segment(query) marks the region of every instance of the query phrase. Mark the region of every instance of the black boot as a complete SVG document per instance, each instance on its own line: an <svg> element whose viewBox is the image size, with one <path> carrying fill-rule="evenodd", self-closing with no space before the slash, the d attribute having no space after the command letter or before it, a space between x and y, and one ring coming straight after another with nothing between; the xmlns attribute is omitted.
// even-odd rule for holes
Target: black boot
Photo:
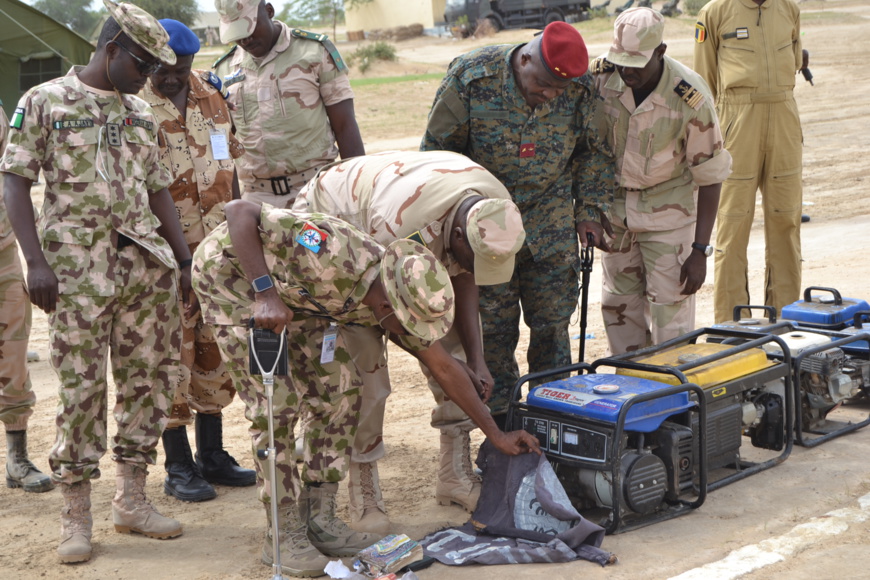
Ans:
<svg viewBox="0 0 870 580"><path fill-rule="evenodd" d="M241 468L235 459L223 449L222 434L222 416L197 413L195 422L196 432L196 462L205 478L209 483L237 487L251 486L256 484L256 472L253 470Z"/></svg>
<svg viewBox="0 0 870 580"><path fill-rule="evenodd" d="M217 495L216 491L203 477L193 458L185 427L181 426L177 428L166 429L162 436L162 440L166 456L165 466L167 473L164 483L164 489L165 493L183 501L196 502L214 499Z"/></svg>

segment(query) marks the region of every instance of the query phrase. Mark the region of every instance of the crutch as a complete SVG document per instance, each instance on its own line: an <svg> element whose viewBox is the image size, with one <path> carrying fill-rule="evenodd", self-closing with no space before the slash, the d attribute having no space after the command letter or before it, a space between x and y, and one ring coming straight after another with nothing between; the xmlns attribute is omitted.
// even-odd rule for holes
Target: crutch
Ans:
<svg viewBox="0 0 870 580"><path fill-rule="evenodd" d="M287 580L282 572L278 523L276 451L274 437L274 420L273 407L274 373L281 359L280 355L276 357L274 363L269 371L265 371L260 363L254 340L249 340L251 353L257 366L260 371L266 394L268 409L267 418L268 422L269 446L265 451L257 450L258 459L268 459L270 474L270 504L272 531L273 559L273 571L272 580ZM285 332L280 332L279 353L284 349ZM253 328L249 331L253 333Z"/></svg>
<svg viewBox="0 0 870 580"><path fill-rule="evenodd" d="M594 247L594 237L592 233L587 233L587 246L580 249L581 265L581 301L580 324L579 347L579 355L578 362L584 362L587 321L588 297L589 284L593 265Z"/></svg>

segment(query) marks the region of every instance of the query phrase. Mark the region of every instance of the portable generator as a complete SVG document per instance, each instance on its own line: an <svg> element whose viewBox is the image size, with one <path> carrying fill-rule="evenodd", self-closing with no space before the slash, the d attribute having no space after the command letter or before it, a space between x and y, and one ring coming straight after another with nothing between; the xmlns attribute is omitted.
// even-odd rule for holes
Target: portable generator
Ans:
<svg viewBox="0 0 870 580"><path fill-rule="evenodd" d="M736 305L733 310L733 316L731 321L714 324L709 328L716 330L751 332L759 335L768 333L779 334L794 330L796 324L791 321L777 321L777 311L773 306L761 305ZM706 338L707 342L720 343L730 338L723 335L711 335ZM753 309L765 312L766 318L751 317ZM746 318L742 317L743 310L748 310L751 316Z"/></svg>
<svg viewBox="0 0 870 580"><path fill-rule="evenodd" d="M801 327L836 331L841 330L849 326L857 312L870 310L870 305L864 299L848 298L843 298L838 290L833 288L812 286L804 290L803 299L795 302L782 308L782 319L794 321ZM831 293L831 298L824 295L812 296L813 291Z"/></svg>
<svg viewBox="0 0 870 580"><path fill-rule="evenodd" d="M537 437L573 504L585 517L602 525L608 533L617 533L674 517L700 506L706 496L706 455L698 451L705 447L706 425L705 400L700 387L685 382L685 377L672 370L628 362L617 365L646 371L655 376L674 375L678 380L676 385L639 377L595 373L593 367L584 363L522 377L515 386L508 413L508 424L511 429L523 428ZM518 400L523 384L574 371L587 373L542 384L531 389L525 402Z"/></svg>

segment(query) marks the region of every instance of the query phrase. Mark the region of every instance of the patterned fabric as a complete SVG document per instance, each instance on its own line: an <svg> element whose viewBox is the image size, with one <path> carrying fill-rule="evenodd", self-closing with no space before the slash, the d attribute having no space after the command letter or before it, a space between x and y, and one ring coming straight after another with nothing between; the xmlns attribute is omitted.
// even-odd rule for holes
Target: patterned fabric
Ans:
<svg viewBox="0 0 870 580"><path fill-rule="evenodd" d="M247 153L238 164L239 178L248 192L256 180L290 175L332 162L338 155L335 136L329 124L325 107L353 98L347 75L338 70L333 60L320 42L292 37L287 26L279 22L272 23L281 27L280 37L270 53L261 59L255 59L239 47L216 66L216 71L230 92L229 100L235 107L233 114L238 136Z"/></svg>
<svg viewBox="0 0 870 580"><path fill-rule="evenodd" d="M7 237L9 243L0 249L0 420L9 431L26 429L28 420L32 413L36 398L33 392L27 365L27 348L31 325L31 304L27 293L17 245L13 235ZM3 207L2 194L2 186L0 186L0 207Z"/></svg>
<svg viewBox="0 0 870 580"><path fill-rule="evenodd" d="M124 2L117 3L112 0L102 0L111 17L118 23L122 30L130 39L156 58L170 65L174 65L176 61L176 56L172 49L168 46L169 36L167 32L153 16L141 8L133 4Z"/></svg>
<svg viewBox="0 0 870 580"><path fill-rule="evenodd" d="M247 37L252 34L256 26L257 15L259 0L215 0L215 7L220 16L220 25L219 29L221 40L225 45Z"/></svg>
<svg viewBox="0 0 870 580"><path fill-rule="evenodd" d="M165 188L170 182L169 174L159 161L159 149L156 138L157 121L147 104L136 96L122 95L120 103L115 92L96 91L82 84L75 73L82 67L74 67L67 75L31 89L18 102L24 118L20 129L12 130L0 171L14 173L36 182L40 168L46 180L45 196L38 227L46 259L58 278L60 294L111 296L116 292L117 233L124 234L156 256L166 267L175 268L176 262L169 245L157 232L159 221L149 208L149 193Z"/></svg>
<svg viewBox="0 0 870 580"><path fill-rule="evenodd" d="M186 241L193 251L198 243L225 219L222 207L232 199L232 180L235 167L233 161L244 155L244 149L235 137L229 110L220 92L207 82L209 72L192 70L189 79L190 86L185 114L183 118L172 101L156 92L150 80L140 96L150 104L159 123L158 136L162 163L169 171L173 179L169 189L175 203ZM229 158L217 160L211 141L213 132L226 140Z"/></svg>

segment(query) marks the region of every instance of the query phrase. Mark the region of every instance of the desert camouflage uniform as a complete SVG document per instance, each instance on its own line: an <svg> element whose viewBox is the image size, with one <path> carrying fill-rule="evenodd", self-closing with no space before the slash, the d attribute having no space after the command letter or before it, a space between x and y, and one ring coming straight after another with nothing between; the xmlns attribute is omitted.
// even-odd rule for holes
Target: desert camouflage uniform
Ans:
<svg viewBox="0 0 870 580"><path fill-rule="evenodd" d="M161 149L161 161L174 179L169 187L186 241L192 253L208 233L225 220L223 208L232 198L233 160L244 155L244 149L233 134L229 110L220 92L208 80L210 72L192 70L189 79L189 90L185 117L181 116L171 100L156 93L150 79L140 96L150 104L159 123L158 138ZM174 399L168 429L193 423L192 408L199 413L217 414L232 402L235 392L232 382L222 365L219 351L215 343L213 329L203 323L198 313L189 319L182 317L181 377ZM214 130L225 136L229 157L217 161L211 143L211 135Z"/></svg>
<svg viewBox="0 0 870 580"><path fill-rule="evenodd" d="M715 322L731 320L734 305L749 304L747 248L755 211L757 193L760 188L765 230L765 272L764 303L778 309L800 298L801 286L801 253L800 230L802 202L802 128L793 92L796 71L801 67L800 9L792 0L767 0L759 6L751 0L715 0L703 7L698 16L693 68L708 83L714 98L721 126L725 128L725 145L734 157L733 173L722 185L717 221L714 291Z"/></svg>
<svg viewBox="0 0 870 580"><path fill-rule="evenodd" d="M3 179L0 175L0 422L4 423L6 431L26 430L36 399L32 389L27 363L27 348L31 325L31 305L27 292L15 237L9 222L3 197ZM5 148L8 132L8 119L0 106L0 155Z"/></svg>
<svg viewBox="0 0 870 580"><path fill-rule="evenodd" d="M723 140L708 88L700 76L665 54L662 77L653 92L639 105L635 105L633 91L625 85L612 64L601 58L591 68L603 71L595 76L595 86L603 101L606 123L601 132L608 136L617 161L617 188L610 216L616 238L613 252L601 255L603 272L602 311L611 353L620 354L675 337L694 329L695 296L682 296L681 267L691 252L697 214L697 187L721 183L730 172L731 156L723 147Z"/></svg>
<svg viewBox="0 0 870 580"><path fill-rule="evenodd" d="M156 120L147 104L138 98L88 88L78 80L76 66L67 75L32 89L22 97L12 124L21 115L20 129L13 130L0 171L18 174L34 182L41 168L46 181L45 198L38 226L45 256L58 279L59 302L50 319L51 362L60 380L57 441L49 456L55 482L71 483L99 477L99 460L106 450L106 358L110 349L117 394L113 411L118 427L112 450L115 461L142 464L156 461L155 447L167 421L177 377L177 364L173 359L180 346L175 259L167 242L157 232L159 221L149 208L148 194L168 186L169 175L159 162ZM119 249L119 240L130 242Z"/></svg>
<svg viewBox="0 0 870 580"><path fill-rule="evenodd" d="M302 480L306 482L339 482L348 468L360 407L361 376L345 345L346 324L377 325L372 310L361 303L378 274L384 247L339 219L319 214L300 214L263 204L259 229L265 258L278 293L295 315L287 330L291 377L276 376L274 387L274 434L278 469L282 472L278 483L279 503L294 503L299 493L299 479L292 456L294 441L293 428L303 408L312 416L306 432ZM194 287L200 299L205 322L214 326L223 360L246 407L246 417L251 421L254 451L267 449L268 443L266 398L261 382L249 374L248 324L256 296L241 269L225 223L205 238L195 253L193 271ZM317 253L296 242L301 233L311 225L328 234ZM323 334L335 324L338 330L333 363L320 363ZM268 463L255 455L260 500L269 503ZM405 336L402 341L413 350L424 350L429 343Z"/></svg>
<svg viewBox="0 0 870 580"><path fill-rule="evenodd" d="M595 134L593 119L598 113L590 75L577 79L558 97L532 110L528 107L516 83L510 63L511 56L518 46L494 46L476 50L454 59L437 93L420 149L461 152L493 173L507 188L521 212L527 241L516 257L515 275L508 284L480 288L485 359L496 384L489 405L494 414L505 413L509 392L520 375L514 354L519 340L520 301L524 320L531 330L528 355L529 372L546 370L571 363L568 322L576 307L579 294L579 250L574 222L598 219L598 209L606 209L612 191L613 163Z"/></svg>
<svg viewBox="0 0 870 580"><path fill-rule="evenodd" d="M290 208L301 186L322 166L335 160L340 153L325 108L353 97L345 66L337 67L334 58L321 42L298 37L284 23L276 22L282 29L279 39L268 55L256 60L244 50L238 47L216 63L216 71L229 91L229 100L235 107L233 114L239 139L247 152L237 165L244 199ZM285 195L276 195L270 178L283 178L287 180L273 185Z"/></svg>
<svg viewBox="0 0 870 580"><path fill-rule="evenodd" d="M449 152L388 152L340 161L324 169L302 189L293 206L294 211L319 212L338 217L370 235L381 244L388 245L395 240L412 237L425 244L446 268L451 277L466 273L448 250L450 227L462 202L472 196L506 199L511 198L503 185L490 173L464 156ZM348 347L362 373L364 383L359 426L354 445L354 460L362 462L376 461L384 456L383 425L385 404L391 389L385 354L384 333L380 327L347 328L346 337ZM437 403L432 415L432 425L436 427L452 422L466 420L467 416L455 403L446 398L441 388L425 367L421 365ZM455 325L441 341L450 354L465 362L466 357Z"/></svg>

